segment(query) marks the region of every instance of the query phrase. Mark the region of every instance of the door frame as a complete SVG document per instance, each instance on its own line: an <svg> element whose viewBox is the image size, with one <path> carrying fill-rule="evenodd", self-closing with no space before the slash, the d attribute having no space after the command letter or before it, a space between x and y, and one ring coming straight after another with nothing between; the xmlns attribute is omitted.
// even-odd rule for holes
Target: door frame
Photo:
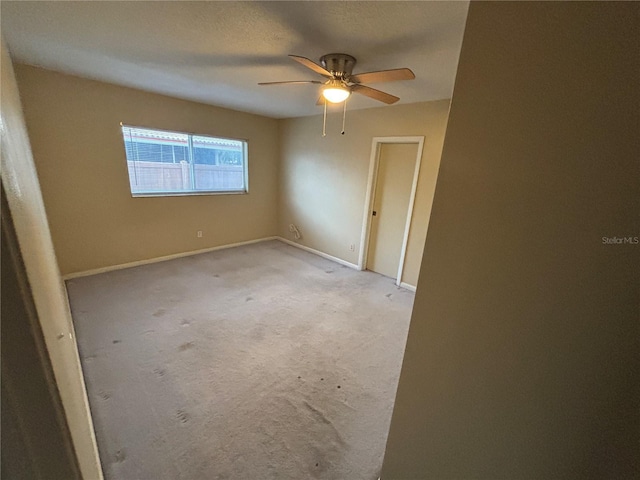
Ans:
<svg viewBox="0 0 640 480"><path fill-rule="evenodd" d="M2 144L2 182L21 254L37 317L39 322L78 463L82 478L100 480L104 478L81 364L76 342L76 338L65 286L60 275L33 156L20 101L20 97L11 59L4 40L0 35L1 77L2 90L0 116L2 126L0 133Z"/></svg>
<svg viewBox="0 0 640 480"><path fill-rule="evenodd" d="M378 171L381 145L386 144L417 144L417 151L415 165L409 202L407 213L397 277L396 281L396 285L401 285L407 246L411 223L424 144L424 136L395 136L391 137L374 137L372 143L367 184L367 188L364 205L364 213L359 254L358 269L365 270L369 245L371 229L371 220L373 208L374 198L378 177Z"/></svg>

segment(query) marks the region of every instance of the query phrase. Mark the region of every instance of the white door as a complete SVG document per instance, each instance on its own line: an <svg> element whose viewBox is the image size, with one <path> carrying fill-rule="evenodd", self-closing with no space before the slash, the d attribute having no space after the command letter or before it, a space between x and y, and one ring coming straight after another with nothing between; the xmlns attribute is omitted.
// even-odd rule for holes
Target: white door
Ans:
<svg viewBox="0 0 640 480"><path fill-rule="evenodd" d="M389 143L380 145L380 149L373 203L373 208L366 265L367 269L395 279L397 277L408 213L418 145L414 144Z"/></svg>

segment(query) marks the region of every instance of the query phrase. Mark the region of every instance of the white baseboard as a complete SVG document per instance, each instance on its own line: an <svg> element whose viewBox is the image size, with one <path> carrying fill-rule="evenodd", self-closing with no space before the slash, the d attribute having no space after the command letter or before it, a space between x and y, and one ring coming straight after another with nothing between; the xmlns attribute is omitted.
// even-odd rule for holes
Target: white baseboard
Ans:
<svg viewBox="0 0 640 480"><path fill-rule="evenodd" d="M88 276L139 266L156 263L183 257L246 245L272 240L278 240L290 245L327 259L356 270L360 270L357 265L342 259L278 236L274 236L230 244L191 251L178 253L159 257L110 266L67 274L62 276L62 280L68 280ZM409 290L415 291L415 287L402 282L400 286Z"/></svg>
<svg viewBox="0 0 640 480"><path fill-rule="evenodd" d="M347 261L312 248L305 246L284 238L280 237L275 237L279 240L285 243L298 248L322 257L353 269L359 270L358 265L351 263Z"/></svg>
<svg viewBox="0 0 640 480"><path fill-rule="evenodd" d="M413 292L416 292L416 286L414 286L404 282L400 282L400 287L404 288Z"/></svg>
<svg viewBox="0 0 640 480"><path fill-rule="evenodd" d="M84 271L67 274L62 276L62 280L67 280L82 277L113 271L160 262L193 255L242 246L276 239L281 240L281 238L273 236L231 244L224 245L180 253L143 260L126 263Z"/></svg>

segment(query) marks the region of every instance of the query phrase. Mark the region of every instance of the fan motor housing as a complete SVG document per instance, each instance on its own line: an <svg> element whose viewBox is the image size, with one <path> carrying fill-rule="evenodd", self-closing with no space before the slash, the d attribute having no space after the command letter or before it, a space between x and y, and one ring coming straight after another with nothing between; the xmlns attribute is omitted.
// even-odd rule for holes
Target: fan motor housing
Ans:
<svg viewBox="0 0 640 480"><path fill-rule="evenodd" d="M339 53L325 54L320 59L321 65L327 70L340 79L345 79L351 76L353 68L356 63L356 59L351 55Z"/></svg>

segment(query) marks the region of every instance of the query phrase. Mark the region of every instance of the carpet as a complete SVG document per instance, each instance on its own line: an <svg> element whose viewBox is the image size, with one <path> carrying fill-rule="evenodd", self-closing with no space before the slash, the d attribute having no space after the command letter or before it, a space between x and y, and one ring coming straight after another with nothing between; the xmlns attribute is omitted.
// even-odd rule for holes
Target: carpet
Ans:
<svg viewBox="0 0 640 480"><path fill-rule="evenodd" d="M162 479L294 479L377 480L380 471L407 334L414 294L395 285L393 280L369 271L359 272L278 241L269 241L70 280L67 286L103 469L107 480Z"/></svg>

